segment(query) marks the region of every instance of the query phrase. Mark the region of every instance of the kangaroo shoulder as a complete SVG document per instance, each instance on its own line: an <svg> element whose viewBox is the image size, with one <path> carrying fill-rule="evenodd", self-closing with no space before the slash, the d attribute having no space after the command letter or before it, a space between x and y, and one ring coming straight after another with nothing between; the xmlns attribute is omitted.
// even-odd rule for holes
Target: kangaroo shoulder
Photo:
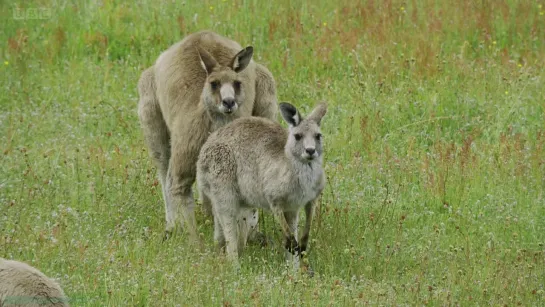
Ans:
<svg viewBox="0 0 545 307"><path fill-rule="evenodd" d="M267 67L261 64L257 63L256 64L255 69L256 81L258 86L262 86L266 88L275 88L275 82L274 78L272 74L267 68Z"/></svg>

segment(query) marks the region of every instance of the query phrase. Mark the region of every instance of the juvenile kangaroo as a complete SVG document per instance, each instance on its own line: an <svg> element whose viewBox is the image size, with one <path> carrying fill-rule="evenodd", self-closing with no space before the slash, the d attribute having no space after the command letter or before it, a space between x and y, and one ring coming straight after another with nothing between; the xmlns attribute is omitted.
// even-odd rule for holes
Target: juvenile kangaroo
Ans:
<svg viewBox="0 0 545 307"><path fill-rule="evenodd" d="M201 31L188 36L162 53L153 66L143 72L138 82L139 100L138 113L144 136L151 157L157 168L165 204L166 220L166 238L172 232L177 224L185 224L189 233L190 241L194 243L199 242L196 226L192 188L195 178L197 158L201 147L211 132L237 118L255 116L276 120L277 106L275 81L271 73L264 66L252 61L253 49L250 45L244 49L236 42L209 31ZM206 211L211 212L210 204L204 201L203 206ZM257 223L257 212L253 215L253 220Z"/></svg>
<svg viewBox="0 0 545 307"><path fill-rule="evenodd" d="M21 262L0 258L0 306L68 306L68 299L59 285L54 281L35 268Z"/></svg>
<svg viewBox="0 0 545 307"><path fill-rule="evenodd" d="M327 105L323 103L317 106L305 120L295 107L287 103L280 103L280 110L283 118L289 125L289 130L284 129L279 123L263 118L247 118L239 119L219 129L211 135L201 150L197 164L197 183L202 198L212 202L214 213L214 238L220 247L226 246L227 257L238 267L238 254L245 244L245 227L240 227L240 216L256 207L271 210L275 219L280 225L284 236L287 260L293 259L295 267L299 267L299 259L308 246L309 236L316 199L323 190L325 182L322 164L322 136L320 132L320 123L327 110ZM298 213L305 206L306 222L301 240L297 242Z"/></svg>

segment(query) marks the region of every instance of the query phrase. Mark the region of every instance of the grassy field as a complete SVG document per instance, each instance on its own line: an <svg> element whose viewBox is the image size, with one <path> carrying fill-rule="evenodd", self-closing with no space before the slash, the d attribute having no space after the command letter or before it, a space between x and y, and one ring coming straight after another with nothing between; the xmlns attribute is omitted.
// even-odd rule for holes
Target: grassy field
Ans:
<svg viewBox="0 0 545 307"><path fill-rule="evenodd" d="M0 256L28 262L59 281L75 306L167 306L222 305L227 306L432 305L517 305L532 306L545 305L545 1L494 0L318 1L207 1L38 1L1 1L0 61ZM189 248L184 233L163 243L164 209L155 169L148 157L137 118L137 81L141 72L155 61L160 53L187 34L209 28L255 48L254 58L268 66L277 80L279 100L292 102L306 113L318 100L328 100L330 108L322 128L325 138L327 184L311 235L310 260L317 274L312 278L285 270L280 247L249 247L241 258L242 272L234 275L224 258L213 251L212 224L198 211L199 230L206 241L207 251L200 253ZM261 228L277 242L281 235L270 214L264 213Z"/></svg>

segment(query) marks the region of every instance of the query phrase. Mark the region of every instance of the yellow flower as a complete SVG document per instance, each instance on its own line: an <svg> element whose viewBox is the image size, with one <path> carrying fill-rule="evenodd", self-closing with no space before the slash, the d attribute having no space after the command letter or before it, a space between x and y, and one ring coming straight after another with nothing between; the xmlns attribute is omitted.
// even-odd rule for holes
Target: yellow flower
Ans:
<svg viewBox="0 0 545 307"><path fill-rule="evenodd" d="M542 4L539 4L538 7L540 10L542 8Z"/></svg>
<svg viewBox="0 0 545 307"><path fill-rule="evenodd" d="M323 22L323 25L324 27L327 26L327 22Z"/></svg>
<svg viewBox="0 0 545 307"><path fill-rule="evenodd" d="M406 10L405 9L403 6L399 9L402 11Z"/></svg>
<svg viewBox="0 0 545 307"><path fill-rule="evenodd" d="M209 9L212 10L215 8L212 6L210 6Z"/></svg>
<svg viewBox="0 0 545 307"><path fill-rule="evenodd" d="M496 45L496 41L491 42L494 44L492 45Z"/></svg>
<svg viewBox="0 0 545 307"><path fill-rule="evenodd" d="M539 13L542 17L544 14L544 12L542 11Z"/></svg>
<svg viewBox="0 0 545 307"><path fill-rule="evenodd" d="M507 91L505 91L506 96L508 94L510 93Z"/></svg>
<svg viewBox="0 0 545 307"><path fill-rule="evenodd" d="M9 63L8 61L4 61L4 63L6 66L10 64Z"/></svg>
<svg viewBox="0 0 545 307"><path fill-rule="evenodd" d="M519 63L518 66L519 68L522 67L522 64Z"/></svg>

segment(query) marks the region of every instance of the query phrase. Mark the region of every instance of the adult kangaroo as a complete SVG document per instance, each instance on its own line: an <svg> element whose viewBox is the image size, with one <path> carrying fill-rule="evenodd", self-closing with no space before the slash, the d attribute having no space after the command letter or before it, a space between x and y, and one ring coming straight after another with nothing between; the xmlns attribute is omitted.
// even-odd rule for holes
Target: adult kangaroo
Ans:
<svg viewBox="0 0 545 307"><path fill-rule="evenodd" d="M211 132L238 118L252 116L263 117L276 121L278 111L275 80L269 70L264 66L252 61L253 47L242 48L237 42L210 31L201 31L190 35L169 48L160 55L153 66L143 72L138 83L139 100L138 113L146 144L152 159L157 168L165 205L166 221L166 238L173 231L177 224L185 224L191 243L201 242L197 234L192 188L196 174L196 164L200 149ZM211 204L203 203L205 211L211 214ZM252 212L252 218L257 222L257 212Z"/></svg>

